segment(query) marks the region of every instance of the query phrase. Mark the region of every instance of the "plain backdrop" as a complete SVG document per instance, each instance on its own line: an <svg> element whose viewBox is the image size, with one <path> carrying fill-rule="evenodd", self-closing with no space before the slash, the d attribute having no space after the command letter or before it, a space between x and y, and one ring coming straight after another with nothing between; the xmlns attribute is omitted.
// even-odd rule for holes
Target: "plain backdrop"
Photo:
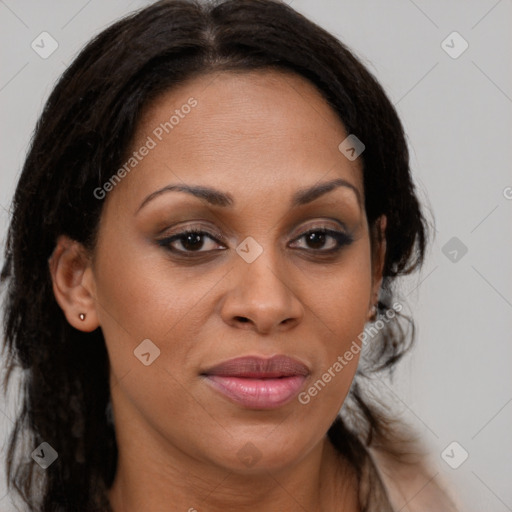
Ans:
<svg viewBox="0 0 512 512"><path fill-rule="evenodd" d="M433 456L436 474L452 482L468 512L504 512L512 510L512 391L510 366L512 361L512 175L510 163L512 159L512 0L385 0L294 0L288 3L344 41L379 80L397 109L407 133L413 171L421 200L433 213L436 224L435 237L422 272L401 281L401 295L416 319L418 331L416 348L404 361L391 385L383 383L397 410L422 434ZM0 242L5 240L9 206L35 123L55 82L86 42L116 19L149 2L105 0L0 0L0 52L2 59L0 82L1 137L0 206ZM46 31L59 45L49 58L42 58L30 45ZM0 402L0 442L4 443L16 409ZM11 506L2 481L0 485L0 510L8 512Z"/></svg>

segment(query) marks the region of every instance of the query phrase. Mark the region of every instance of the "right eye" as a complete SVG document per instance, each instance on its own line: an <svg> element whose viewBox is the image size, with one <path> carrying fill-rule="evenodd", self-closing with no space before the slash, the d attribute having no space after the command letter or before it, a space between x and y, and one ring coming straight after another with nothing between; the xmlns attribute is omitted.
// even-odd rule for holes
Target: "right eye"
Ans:
<svg viewBox="0 0 512 512"><path fill-rule="evenodd" d="M214 235L206 231L198 229L188 229L165 238L158 240L158 244L163 247L174 253L179 253L183 255L187 255L187 253L204 253L214 251L214 248L202 250L205 244L205 239L208 239L219 244ZM181 246L181 248L175 247L177 246Z"/></svg>

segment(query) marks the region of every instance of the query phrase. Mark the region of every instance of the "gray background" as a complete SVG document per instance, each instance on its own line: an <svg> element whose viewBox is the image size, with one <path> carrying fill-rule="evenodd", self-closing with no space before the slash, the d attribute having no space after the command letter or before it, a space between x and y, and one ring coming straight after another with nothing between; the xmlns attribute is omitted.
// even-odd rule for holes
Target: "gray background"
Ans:
<svg viewBox="0 0 512 512"><path fill-rule="evenodd" d="M381 385L401 416L416 427L431 450L435 473L452 482L468 511L512 511L512 437L511 334L512 322L512 195L511 150L512 100L512 0L449 1L441 0L359 0L294 0L289 3L347 43L383 84L400 115L409 139L411 161L421 199L433 212L436 222L436 236L421 274L402 280L402 295L417 320L418 334L416 349L403 363L393 383ZM0 242L5 238L9 205L34 126L53 84L79 50L94 35L125 13L148 3L143 1L85 0L0 0L0 28L2 67L0 82L1 135L0 208ZM58 49L45 60L31 49L31 42L45 30L58 42ZM453 470L440 455L453 440L470 454L466 461ZM450 57L440 44L454 31L458 31L470 46L457 58ZM0 404L0 442L4 441L15 412L15 403ZM7 512L11 507L2 481L0 485L0 509ZM460 41L447 39L453 53L462 47ZM450 453L452 464L462 457L460 447Z"/></svg>

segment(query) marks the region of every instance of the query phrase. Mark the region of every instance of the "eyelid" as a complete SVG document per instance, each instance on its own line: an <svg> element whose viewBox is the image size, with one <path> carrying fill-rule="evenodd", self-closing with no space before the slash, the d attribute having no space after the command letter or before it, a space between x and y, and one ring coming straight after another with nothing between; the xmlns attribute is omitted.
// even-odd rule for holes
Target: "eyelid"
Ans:
<svg viewBox="0 0 512 512"><path fill-rule="evenodd" d="M200 232L205 234L215 239L219 242L227 243L227 237L213 227L211 226L206 226L202 224L193 224L180 227L174 226L173 230L167 233L167 228L161 231L159 234L162 234L162 239L168 239L174 236L178 235L182 235L186 233L193 232Z"/></svg>
<svg viewBox="0 0 512 512"><path fill-rule="evenodd" d="M346 224L339 220L334 218L324 218L321 219L310 221L305 224L301 224L300 228L292 230L291 241L295 241L311 231L322 230L333 231L349 236L351 231L347 228ZM335 226L332 225L334 222Z"/></svg>

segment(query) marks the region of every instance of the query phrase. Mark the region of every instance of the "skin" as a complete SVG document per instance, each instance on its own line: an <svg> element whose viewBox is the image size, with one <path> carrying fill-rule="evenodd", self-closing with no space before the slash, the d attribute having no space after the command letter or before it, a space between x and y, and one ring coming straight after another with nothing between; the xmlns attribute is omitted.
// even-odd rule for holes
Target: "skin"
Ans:
<svg viewBox="0 0 512 512"><path fill-rule="evenodd" d="M227 72L195 78L158 98L143 113L131 149L139 149L156 128L193 96L198 103L105 198L95 253L89 255L79 243L60 236L50 264L55 295L71 326L86 332L102 327L111 365L111 391L119 453L118 470L109 497L115 512L186 510L209 511L284 511L357 510L355 473L328 440L326 434L344 401L357 368L358 354L305 406L296 399L276 410L253 410L235 404L208 386L199 374L207 368L236 356L285 354L300 360L311 369L302 392L319 379L349 348L367 322L381 284L386 242L371 248L369 228L364 209L364 190L360 160L349 161L337 148L348 134L337 116L310 82L292 74L266 70L240 73ZM187 193L175 191L159 194L138 210L146 196L170 184L203 185L231 194L235 203L230 207L214 206ZM193 257L175 255L156 241L194 226L210 233L194 252L177 239L173 248L191 253ZM306 205L290 208L293 193L340 177L356 189L341 185ZM354 240L329 257L321 253L338 245L333 237L312 244L303 233L324 227L349 234ZM160 356L146 367L133 353L143 339L149 339L160 349ZM250 235L264 250L256 260L248 264L235 250ZM257 461L249 466L240 455L251 446ZM385 230L384 216L377 226Z"/></svg>

